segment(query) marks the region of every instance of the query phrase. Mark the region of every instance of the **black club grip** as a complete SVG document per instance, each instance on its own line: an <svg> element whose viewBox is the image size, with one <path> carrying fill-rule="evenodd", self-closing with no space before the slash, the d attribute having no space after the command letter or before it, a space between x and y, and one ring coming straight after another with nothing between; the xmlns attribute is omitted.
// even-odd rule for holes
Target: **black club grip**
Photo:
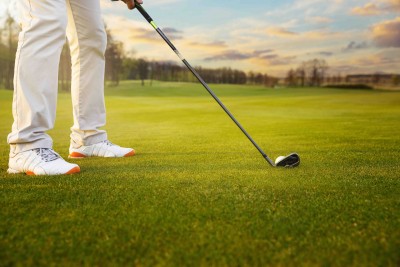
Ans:
<svg viewBox="0 0 400 267"><path fill-rule="evenodd" d="M150 24L153 20L143 7L135 1L135 6L137 9Z"/></svg>
<svg viewBox="0 0 400 267"><path fill-rule="evenodd" d="M138 10L144 17L150 24L153 20L150 16L140 4L135 1L135 8L139 9ZM110 0L113 1L120 1L118 0Z"/></svg>

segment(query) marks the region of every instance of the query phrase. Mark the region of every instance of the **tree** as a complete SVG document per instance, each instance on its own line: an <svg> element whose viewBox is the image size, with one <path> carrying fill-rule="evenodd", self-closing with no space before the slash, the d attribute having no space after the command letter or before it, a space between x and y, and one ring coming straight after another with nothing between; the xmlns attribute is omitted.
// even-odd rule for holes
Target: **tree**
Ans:
<svg viewBox="0 0 400 267"><path fill-rule="evenodd" d="M3 84L6 89L13 89L13 81L15 60L16 48L17 50L16 41L17 37L16 36L17 31L18 33L17 27L18 27L13 18L7 12L7 18L5 21L4 29L0 33L0 38L4 34L8 37L5 45L1 39L0 40L0 84Z"/></svg>
<svg viewBox="0 0 400 267"><path fill-rule="evenodd" d="M137 67L139 75L139 77L142 82L142 86L144 86L144 80L147 79L148 73L149 68L148 67L149 65L147 61L143 59L139 59L138 62Z"/></svg>
<svg viewBox="0 0 400 267"><path fill-rule="evenodd" d="M67 42L66 42L61 53L61 55L59 67L59 85L61 90L64 91L70 91L71 87L70 88L71 74L71 59L69 46Z"/></svg>
<svg viewBox="0 0 400 267"><path fill-rule="evenodd" d="M114 40L110 32L106 26L107 41L107 45L105 54L106 66L105 65L106 72L106 76L105 78L111 81L114 85L118 85L119 83L119 78L122 71L122 65L124 53L123 50L123 44L120 42Z"/></svg>
<svg viewBox="0 0 400 267"><path fill-rule="evenodd" d="M254 72L250 71L248 74L248 79L247 79L250 84L253 84L254 82L255 75Z"/></svg>
<svg viewBox="0 0 400 267"><path fill-rule="evenodd" d="M137 78L137 66L138 60L137 60L133 58L129 58L125 57L123 60L122 66L121 79L124 79L133 80Z"/></svg>
<svg viewBox="0 0 400 267"><path fill-rule="evenodd" d="M303 62L296 70L296 74L295 74L297 78L296 79L296 84L297 84L303 87L305 86L306 78L305 64Z"/></svg>
<svg viewBox="0 0 400 267"><path fill-rule="evenodd" d="M297 84L296 81L296 74L295 70L291 69L288 72L285 80L287 85L291 86L295 86Z"/></svg>
<svg viewBox="0 0 400 267"><path fill-rule="evenodd" d="M302 63L301 68L302 69L304 70L305 74L305 79L310 86L320 86L324 80L327 68L329 67L324 59L314 59Z"/></svg>
<svg viewBox="0 0 400 267"><path fill-rule="evenodd" d="M374 75L373 73L372 82L374 84L379 84L381 80L381 75L379 73L375 73Z"/></svg>
<svg viewBox="0 0 400 267"><path fill-rule="evenodd" d="M247 80L247 78L245 72L237 70L234 70L233 73L233 83L236 84L246 84Z"/></svg>
<svg viewBox="0 0 400 267"><path fill-rule="evenodd" d="M271 88L275 87L278 83L279 79L275 77L267 75L266 73L264 76L263 74L264 79L263 77L264 82L263 84L268 87L272 87Z"/></svg>
<svg viewBox="0 0 400 267"><path fill-rule="evenodd" d="M392 85L396 86L400 84L400 75L397 75L393 74L392 77Z"/></svg>

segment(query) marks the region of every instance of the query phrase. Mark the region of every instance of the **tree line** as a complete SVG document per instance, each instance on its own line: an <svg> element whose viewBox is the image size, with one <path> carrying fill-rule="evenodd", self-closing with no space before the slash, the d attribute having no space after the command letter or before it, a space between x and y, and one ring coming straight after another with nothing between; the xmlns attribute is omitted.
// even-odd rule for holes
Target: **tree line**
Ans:
<svg viewBox="0 0 400 267"><path fill-rule="evenodd" d="M284 81L286 86L321 86L347 88L373 88L375 87L382 88L386 86L391 86L395 87L400 85L400 75L395 73L391 74L378 73L370 74L351 74L343 76L339 73L335 75L327 75L328 65L324 59L314 59L303 62L295 69L291 69L288 71Z"/></svg>
<svg viewBox="0 0 400 267"><path fill-rule="evenodd" d="M144 86L146 80L172 81L181 82L197 82L195 76L184 66L174 62L166 61L151 61L141 58L134 58L126 56L122 43L115 40L110 31L106 28L107 38L107 44L105 56L106 64L105 81L113 85L118 85L120 80L141 80ZM13 89L13 78L19 28L11 16L8 15L5 25L0 25L0 86L7 89ZM279 79L264 73L254 72L244 72L244 71L227 67L214 69L198 66L196 69L203 79L210 83L243 84L255 84L273 87L278 83ZM65 91L70 91L71 69L71 60L69 48L66 41L60 56L59 75L59 89Z"/></svg>
<svg viewBox="0 0 400 267"><path fill-rule="evenodd" d="M287 74L285 80L286 85L291 86L321 86L325 80L327 71L328 70L328 66L327 62L323 59L315 59L303 62L299 65L297 69L290 69Z"/></svg>
<svg viewBox="0 0 400 267"><path fill-rule="evenodd" d="M121 71L118 78L125 80L141 80L143 85L146 80L172 81L183 82L197 82L196 77L184 66L174 62L148 61L144 59L124 58L122 61ZM195 68L202 78L209 83L226 84L256 84L268 86L274 86L278 81L278 79L267 74L257 73L251 72L247 73L241 70L234 69L227 67L214 69L206 68L199 66ZM114 77L111 81L116 81Z"/></svg>
<svg viewBox="0 0 400 267"><path fill-rule="evenodd" d="M389 78L378 74L370 77L356 77L336 75L330 76L327 75L328 65L324 59L312 59L301 63L297 68L291 68L283 79L278 78L264 73L250 71L246 72L228 67L213 69L199 66L195 67L197 71L205 81L209 83L232 84L246 84L263 85L269 87L274 87L278 85L289 86L320 86L328 84L337 84L348 83L357 80L363 81L369 79L373 83L384 80L391 80L393 84L400 85L400 79L399 74ZM106 26L107 40L107 44L105 56L106 63L105 78L105 82L114 85L118 85L120 80L141 80L143 86L147 80L151 83L151 80L185 82L198 82L195 77L182 63L167 61L151 61L141 58L135 58L127 56L122 43L115 40ZM8 89L13 89L13 79L19 27L12 18L8 15L4 25L0 25L0 87ZM71 62L70 51L66 41L60 57L59 74L59 89L65 91L70 91L71 71Z"/></svg>
<svg viewBox="0 0 400 267"><path fill-rule="evenodd" d="M122 43L115 41L110 31L106 30L107 34L107 47L105 56L106 58L106 80L117 86L120 80L141 80L143 86L146 80L151 80L185 82L197 82L196 78L184 65L169 61L151 61L141 58L132 58L125 55ZM251 72L247 73L241 70L233 69L228 67L213 69L199 66L195 68L202 78L209 83L234 84L256 84L268 86L273 86L277 84L278 78L271 76L267 74Z"/></svg>

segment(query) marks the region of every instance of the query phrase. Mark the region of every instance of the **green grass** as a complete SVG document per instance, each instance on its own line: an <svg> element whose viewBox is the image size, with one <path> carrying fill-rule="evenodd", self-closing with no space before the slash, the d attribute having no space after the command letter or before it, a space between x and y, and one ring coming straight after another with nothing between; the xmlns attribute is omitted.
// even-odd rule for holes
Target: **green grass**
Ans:
<svg viewBox="0 0 400 267"><path fill-rule="evenodd" d="M271 158L297 151L302 159L301 167L294 169L276 169L270 167L200 85L193 84L153 82L153 86L142 87L136 82L124 82L118 87L106 88L108 123L106 127L110 140L121 145L134 147L138 152L137 157L121 159L98 159L73 160L81 165L81 174L69 176L31 177L23 175L7 175L8 147L5 140L11 126L12 91L0 90L0 134L3 139L0 146L0 265L39 265L68 266L72 265L181 266L398 266L400 262L400 92L298 88L275 90L252 86L213 85L216 93ZM72 121L70 98L69 94L60 94L56 126L50 133L54 140L54 148L65 157L68 153L69 131Z"/></svg>

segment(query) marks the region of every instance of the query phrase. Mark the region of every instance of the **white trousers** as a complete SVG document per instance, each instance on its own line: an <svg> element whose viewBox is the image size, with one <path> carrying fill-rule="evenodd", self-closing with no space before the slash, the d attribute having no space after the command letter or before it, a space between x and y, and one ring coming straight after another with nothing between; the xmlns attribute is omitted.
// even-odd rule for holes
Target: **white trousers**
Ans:
<svg viewBox="0 0 400 267"><path fill-rule="evenodd" d="M100 129L105 123L104 85L105 53L107 39L102 19L99 0L18 0L18 8L20 16L22 31L20 32L15 64L13 111L14 122L12 126L12 132L7 136L12 152L16 153L36 148L52 148L52 139L46 132L54 127L56 115L56 109L58 86L58 71L61 52L67 36L71 50L72 70L71 92L73 112L73 125L71 129L71 145L75 147L97 143L107 139L106 132Z"/></svg>

